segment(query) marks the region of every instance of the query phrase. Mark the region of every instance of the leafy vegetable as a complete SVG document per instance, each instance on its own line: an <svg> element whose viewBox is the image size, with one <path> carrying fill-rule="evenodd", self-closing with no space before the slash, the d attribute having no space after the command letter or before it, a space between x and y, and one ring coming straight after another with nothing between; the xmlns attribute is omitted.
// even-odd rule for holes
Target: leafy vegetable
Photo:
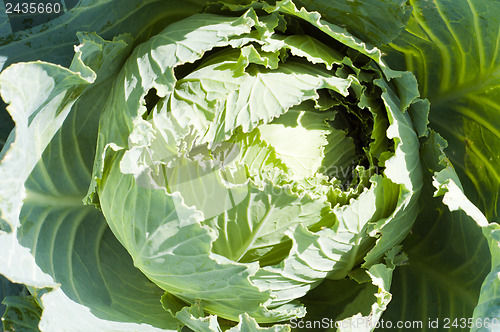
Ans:
<svg viewBox="0 0 500 332"><path fill-rule="evenodd" d="M18 289L5 299L4 328L49 331L243 331L306 329L373 330L388 322L421 322L423 330L448 323L449 327L494 330L498 325L499 246L497 152L496 114L497 36L494 14L500 11L495 1L364 1L304 2L285 0L224 2L126 1L118 8L116 2L82 1L56 21L31 29L30 33L16 32L0 48L7 64L0 74L0 93L15 124L0 155L0 248L0 273L13 282L26 285L30 293ZM67 46L76 34L79 42L72 60Z"/></svg>

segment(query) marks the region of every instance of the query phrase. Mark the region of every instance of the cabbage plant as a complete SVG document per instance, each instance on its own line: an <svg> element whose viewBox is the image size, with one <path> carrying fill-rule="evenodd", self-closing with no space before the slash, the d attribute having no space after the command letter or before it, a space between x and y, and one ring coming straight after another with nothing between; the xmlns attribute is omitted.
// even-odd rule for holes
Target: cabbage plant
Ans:
<svg viewBox="0 0 500 332"><path fill-rule="evenodd" d="M13 32L0 48L5 67L0 74L0 93L15 124L0 154L0 262L5 310L3 321L5 330L76 331L262 331L312 330L368 331L394 328L495 330L500 325L498 261L500 254L498 216L499 183L498 46L497 1L291 1L96 1L81 1L58 19L24 32Z"/></svg>

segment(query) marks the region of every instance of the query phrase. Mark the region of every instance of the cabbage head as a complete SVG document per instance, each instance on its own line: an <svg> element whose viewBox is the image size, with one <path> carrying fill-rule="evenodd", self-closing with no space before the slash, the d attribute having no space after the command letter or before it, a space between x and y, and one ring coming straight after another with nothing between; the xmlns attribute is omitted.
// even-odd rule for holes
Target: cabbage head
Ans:
<svg viewBox="0 0 500 332"><path fill-rule="evenodd" d="M0 49L5 69L0 74L0 93L15 124L0 153L0 241L4 330L39 331L273 331L306 330L371 331L395 328L495 330L500 327L499 280L500 258L499 196L500 142L498 25L495 18L500 6L496 1L348 1L123 1L81 1L56 20L21 32L12 31Z"/></svg>

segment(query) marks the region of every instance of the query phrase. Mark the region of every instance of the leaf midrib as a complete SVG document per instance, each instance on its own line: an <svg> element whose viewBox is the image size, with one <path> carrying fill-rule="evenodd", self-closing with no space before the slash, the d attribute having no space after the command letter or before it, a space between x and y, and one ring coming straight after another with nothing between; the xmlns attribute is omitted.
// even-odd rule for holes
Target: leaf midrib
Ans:
<svg viewBox="0 0 500 332"><path fill-rule="evenodd" d="M453 87L442 93L440 93L435 96L426 96L431 103L431 107L438 107L444 105L449 105L449 103L455 101L471 94L475 92L485 91L486 89L500 84L500 65L493 72L489 72L482 75L477 75L475 79Z"/></svg>
<svg viewBox="0 0 500 332"><path fill-rule="evenodd" d="M272 209L274 209L274 205L271 205L269 209L266 211L265 215L261 218L260 222L257 227L253 230L252 235L252 237L243 243L243 244L240 248L240 249L235 256L237 257L236 261L240 261L245 255L248 251L252 249L252 247L255 242L259 237L260 233L264 226L267 222L271 214Z"/></svg>
<svg viewBox="0 0 500 332"><path fill-rule="evenodd" d="M83 199L86 194L72 194L66 195L59 192L57 195L45 193L41 193L34 191L26 190L26 196L23 202L38 203L41 205L48 206L73 207L86 207L83 203Z"/></svg>

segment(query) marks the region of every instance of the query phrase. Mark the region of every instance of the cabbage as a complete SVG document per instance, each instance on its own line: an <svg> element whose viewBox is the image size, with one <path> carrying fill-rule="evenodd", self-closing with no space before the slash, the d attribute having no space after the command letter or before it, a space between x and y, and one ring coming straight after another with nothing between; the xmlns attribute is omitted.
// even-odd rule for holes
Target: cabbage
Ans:
<svg viewBox="0 0 500 332"><path fill-rule="evenodd" d="M498 27L493 23L500 8L494 1L440 1L430 4L424 1L308 2L282 1L198 2L81 2L56 21L32 29L30 37L20 37L0 47L7 66L0 74L0 93L16 126L6 140L0 156L0 248L7 254L0 257L5 312L3 320L5 330L76 331L238 331L324 329L367 331L395 328L459 328L495 330L500 318L497 292L500 251L498 233L498 147L497 44ZM67 49L76 34L79 41L72 56Z"/></svg>

